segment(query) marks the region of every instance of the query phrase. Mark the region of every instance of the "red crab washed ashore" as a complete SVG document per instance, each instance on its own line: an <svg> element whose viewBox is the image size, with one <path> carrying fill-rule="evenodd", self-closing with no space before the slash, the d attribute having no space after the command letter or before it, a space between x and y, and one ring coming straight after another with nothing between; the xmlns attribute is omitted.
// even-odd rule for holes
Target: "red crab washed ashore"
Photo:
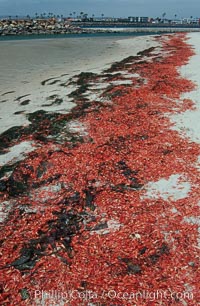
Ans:
<svg viewBox="0 0 200 306"><path fill-rule="evenodd" d="M198 288L200 281L198 271L199 248L197 242L198 234L197 225L186 222L186 218L197 217L199 194L199 173L196 167L196 163L200 150L199 146L170 129L171 124L167 114L184 111L193 107L192 100L181 100L182 94L193 89L195 85L180 76L178 68L186 63L193 54L191 47L187 43L185 34L172 34L157 38L162 45L162 51L149 60L152 54L151 50L138 57L130 58L113 68L116 72L124 68L130 74L139 73L138 82L133 78L133 86L118 85L112 88L109 94L110 102L100 105L94 101L79 117L79 121L87 128L87 134L82 141L73 145L48 142L32 153L14 169L12 178L14 185L24 183L28 189L15 196L9 189L12 183L6 184L7 188L2 195L6 201L13 197L16 201L15 207L4 224L1 236L3 282L1 289L1 301L2 305L54 305L196 305L200 299ZM148 183L182 173L191 186L187 196L178 200L170 197L166 199L145 197L145 187ZM145 78L146 81L138 85L140 80Z"/></svg>

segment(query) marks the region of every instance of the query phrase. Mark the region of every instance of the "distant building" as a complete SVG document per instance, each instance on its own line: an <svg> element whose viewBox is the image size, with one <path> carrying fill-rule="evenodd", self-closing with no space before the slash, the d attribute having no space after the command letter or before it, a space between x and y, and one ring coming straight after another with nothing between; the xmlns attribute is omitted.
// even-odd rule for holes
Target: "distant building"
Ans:
<svg viewBox="0 0 200 306"><path fill-rule="evenodd" d="M182 24L198 24L196 25L200 24L200 18L195 17L197 18L195 18L191 17L189 18L184 18L181 20Z"/></svg>
<svg viewBox="0 0 200 306"><path fill-rule="evenodd" d="M131 17L128 17L129 22L138 23L146 23L150 22L150 18L148 17L135 17L129 16Z"/></svg>
<svg viewBox="0 0 200 306"><path fill-rule="evenodd" d="M92 17L93 21L102 22L100 21L109 22L114 22L118 21L119 18L112 17L108 17L102 16L100 17L93 17L93 19Z"/></svg>

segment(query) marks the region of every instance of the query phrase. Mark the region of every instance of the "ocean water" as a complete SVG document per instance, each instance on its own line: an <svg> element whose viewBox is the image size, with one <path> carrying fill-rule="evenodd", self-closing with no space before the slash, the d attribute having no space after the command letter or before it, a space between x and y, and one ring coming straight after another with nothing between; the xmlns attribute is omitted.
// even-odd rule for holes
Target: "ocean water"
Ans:
<svg viewBox="0 0 200 306"><path fill-rule="evenodd" d="M94 33L70 34L50 34L30 35L20 35L18 36L16 35L0 36L0 41L4 41L21 40L50 39L72 38L99 38L110 38L118 38L140 36L150 35L154 35L158 33L158 31L157 31L149 33L149 32L133 32L113 33Z"/></svg>

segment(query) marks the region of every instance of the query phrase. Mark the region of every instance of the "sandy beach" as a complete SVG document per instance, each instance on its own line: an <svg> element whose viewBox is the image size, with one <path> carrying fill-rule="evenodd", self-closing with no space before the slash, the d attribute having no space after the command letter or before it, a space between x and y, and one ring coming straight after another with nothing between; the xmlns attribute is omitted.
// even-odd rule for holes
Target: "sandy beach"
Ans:
<svg viewBox="0 0 200 306"><path fill-rule="evenodd" d="M199 122L200 114L200 64L199 60L200 56L200 45L198 41L200 34L195 33L188 35L189 40L188 43L192 45L195 51L195 56L192 57L188 64L188 65L181 67L180 72L183 77L192 80L197 87L191 92L182 94L182 99L191 99L195 104L195 109L191 111L191 109L183 113L174 115L172 116L172 120L175 124L174 128L185 134L185 136L190 137L191 140L200 143L200 120Z"/></svg>
<svg viewBox="0 0 200 306"><path fill-rule="evenodd" d="M200 281L198 271L200 239L199 205L200 133L200 54L199 33L177 33L121 39L74 39L33 42L1 42L0 55L1 60L0 93L0 183L2 234L2 268L5 280L3 287L3 301L12 301L13 305L97 305L101 304L132 305L176 305L197 305L199 298L198 285Z"/></svg>
<svg viewBox="0 0 200 306"><path fill-rule="evenodd" d="M119 61L131 55L135 55L141 50L156 45L151 36L143 36L131 39L101 38L80 38L54 39L6 42L1 42L0 55L1 72L0 75L0 106L1 110L0 121L0 133L16 125L28 124L26 114L41 109L45 111L53 111L67 113L74 105L73 101L66 96L73 90L73 86L60 86L66 84L72 76L76 75L83 71L86 72L99 73L110 66L114 62ZM59 106L48 106L48 97L56 94L56 98L63 99L63 103ZM48 80L42 85L45 80Z"/></svg>

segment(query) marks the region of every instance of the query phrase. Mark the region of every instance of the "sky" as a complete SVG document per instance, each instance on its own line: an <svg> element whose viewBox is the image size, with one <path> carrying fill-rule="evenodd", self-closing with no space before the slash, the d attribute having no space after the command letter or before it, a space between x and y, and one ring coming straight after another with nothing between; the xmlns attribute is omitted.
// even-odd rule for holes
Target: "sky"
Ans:
<svg viewBox="0 0 200 306"><path fill-rule="evenodd" d="M78 16L82 12L86 13L91 17L93 13L96 16L101 16L101 13L108 17L119 17L138 16L157 17L161 17L163 13L166 13L166 18L172 18L177 14L177 18L194 16L192 17L200 17L200 0L0 0L0 16L9 15L16 16L14 15L23 16L29 15L34 16L36 12L37 14L53 12L51 13L67 16L75 11Z"/></svg>

